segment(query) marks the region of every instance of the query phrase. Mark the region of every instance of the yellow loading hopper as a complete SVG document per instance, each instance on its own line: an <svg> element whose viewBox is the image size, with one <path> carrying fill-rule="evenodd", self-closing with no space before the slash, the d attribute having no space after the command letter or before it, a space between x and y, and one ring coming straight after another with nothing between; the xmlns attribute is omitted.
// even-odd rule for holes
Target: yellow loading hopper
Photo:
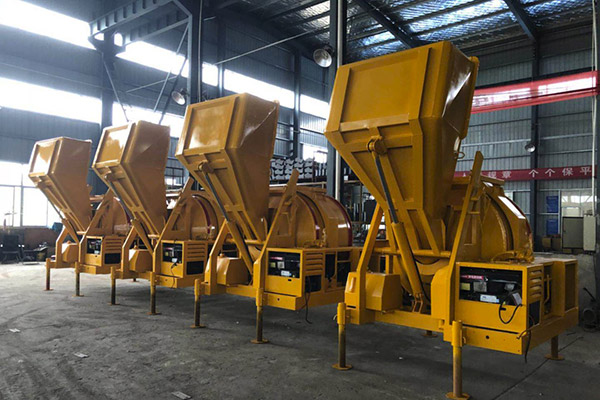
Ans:
<svg viewBox="0 0 600 400"><path fill-rule="evenodd" d="M265 240L266 236L266 228L268 215L270 162L273 153L278 117L278 104L247 94L240 94L191 105L187 109L182 136L178 143L176 157L207 190L213 190L230 218L237 222L247 239ZM206 181L209 175L210 182Z"/></svg>
<svg viewBox="0 0 600 400"><path fill-rule="evenodd" d="M331 101L331 110L325 135L381 205L388 205L398 216L398 221L403 223L412 249L438 256L445 248L445 228L443 218L446 211L461 140L466 136L470 115L472 94L475 87L477 60L466 57L448 41L425 46L343 66L338 70Z"/></svg>
<svg viewBox="0 0 600 400"><path fill-rule="evenodd" d="M29 176L37 188L41 190L52 204L58 209L77 231L86 231L92 216L92 209L90 201L90 191L86 181L91 149L91 141L61 137L37 142L34 147L30 162Z"/></svg>
<svg viewBox="0 0 600 400"><path fill-rule="evenodd" d="M136 219L140 221L151 234L157 235L162 231L167 217L166 194L166 188L164 180L164 173L166 166L170 141L169 127L158 125L143 121L139 121L125 126L106 128L103 133L92 167L101 179L110 187L114 188L121 200Z"/></svg>

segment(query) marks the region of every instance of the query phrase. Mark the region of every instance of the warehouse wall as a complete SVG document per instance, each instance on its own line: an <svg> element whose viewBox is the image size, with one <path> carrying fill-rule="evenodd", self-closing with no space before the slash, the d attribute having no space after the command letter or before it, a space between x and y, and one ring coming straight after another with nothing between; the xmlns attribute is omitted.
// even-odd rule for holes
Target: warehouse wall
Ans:
<svg viewBox="0 0 600 400"><path fill-rule="evenodd" d="M485 158L483 170L523 169L531 167L531 157L523 147L531 141L532 125L532 107L520 108L472 115L468 136L462 145L466 157L458 163L458 170L469 170L476 150L481 150ZM538 126L540 143L537 151L538 167L557 167L591 165L592 134L591 97L538 106ZM591 29L584 27L558 33L551 33L544 36L540 44L540 62L539 67L541 76L577 72L591 68ZM521 43L499 46L491 50L467 52L480 58L480 65L477 87L504 84L512 81L532 79L533 51L531 44L525 41ZM558 195L563 190L590 188L592 182L588 179L538 181L536 237L536 245L540 246L541 237L545 235L547 220L559 217L546 212L546 196ZM530 183L512 181L505 184L506 190L512 193L514 199L526 214L530 214Z"/></svg>
<svg viewBox="0 0 600 400"><path fill-rule="evenodd" d="M101 81L102 67L100 55L95 51L5 26L0 26L0 77L3 77L99 98L102 88ZM96 145L100 135L99 125L52 116L52 124L48 124L49 116L35 113L4 108L0 110L0 138L8 145L0 147L0 159L24 163L28 162L33 143L38 140L59 135L71 136L91 139ZM294 86L293 53L278 46L227 63L226 68L269 83L292 90ZM258 28L235 22L231 24L226 23L225 47L225 59L276 41ZM118 88L123 91L163 79L166 73L117 58L115 78ZM322 70L311 61L302 57L301 93L315 98L326 99L327 91L323 80L325 76ZM291 127L293 115L292 110L282 108L280 121L286 124L279 127L276 154L287 156L291 150ZM204 54L205 62L213 63L217 61L217 19L211 19L206 22L204 30ZM157 98L160 84L121 97L125 103L135 107L152 108ZM151 41L174 51L182 33L172 31ZM183 115L184 107L171 104L168 113ZM206 95L210 98L216 97L216 88L205 85ZM82 18L86 13L78 7L76 18ZM51 3L45 4L47 8L60 7ZM166 101L165 95L159 106L160 110ZM185 87L185 79L181 79L179 86ZM57 9L60 13L69 11ZM311 116L302 116L310 120Z"/></svg>

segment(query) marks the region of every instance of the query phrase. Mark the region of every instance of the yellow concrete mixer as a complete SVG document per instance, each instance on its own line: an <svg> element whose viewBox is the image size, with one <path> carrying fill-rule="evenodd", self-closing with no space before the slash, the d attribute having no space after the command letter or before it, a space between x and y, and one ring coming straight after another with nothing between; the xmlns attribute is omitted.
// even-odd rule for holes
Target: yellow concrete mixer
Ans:
<svg viewBox="0 0 600 400"><path fill-rule="evenodd" d="M121 246L129 228L127 217L121 205L110 190L103 196L90 196L90 188L87 184L86 180L91 150L91 142L61 137L37 142L34 147L30 162L29 176L35 186L45 194L61 219L63 228L56 241L55 256L46 260L46 290L50 290L50 270L54 268L75 268L76 276L76 296L80 295L79 275L81 272L95 274L109 274L112 266L120 265L121 259Z"/></svg>
<svg viewBox="0 0 600 400"><path fill-rule="evenodd" d="M170 142L170 128L142 121L122 126L106 128L103 133L93 165L94 172L119 196L131 218L132 229L122 245L123 256L120 267L115 273L117 278L138 277L148 279L151 284L151 314L156 313L156 285L176 288L192 286L195 280L203 277L210 250L221 224L222 217L216 212L211 199L206 193L192 190L193 180L189 179L183 189L177 193L167 194L164 178ZM113 278L112 283L112 301L114 302L115 282Z"/></svg>
<svg viewBox="0 0 600 400"><path fill-rule="evenodd" d="M454 381L449 398L467 398L462 389L462 346L466 344L516 354L522 354L551 338L551 359L558 359L558 335L578 322L577 283L577 264L575 260L540 259L533 257L531 231L525 215L502 191L503 181L481 176L483 156L477 152L469 177L454 178L461 143L467 132L478 66L477 58L468 58L449 42L441 42L342 66L337 73L325 135L378 202L356 271L349 274L344 301L338 305L339 360L336 368L347 369L345 348L347 323L362 324L378 321L422 329L429 333L440 332L453 347ZM386 239L376 237L385 214Z"/></svg>
<svg viewBox="0 0 600 400"><path fill-rule="evenodd" d="M199 325L200 294L228 293L256 298L257 311L257 336L253 342L262 344L262 311L264 305L294 310L342 301L346 277L358 260L358 248L352 248L351 225L344 208L321 190L297 186L298 174L296 170L286 188L269 188L270 160L273 154L279 105L247 94L239 94L191 105L187 109L183 132L178 144L176 156L192 175L213 196L225 221L220 230L210 254L209 267L203 281L196 284L196 302L195 325ZM223 254L222 247L229 239L236 245L238 256L234 257Z"/></svg>

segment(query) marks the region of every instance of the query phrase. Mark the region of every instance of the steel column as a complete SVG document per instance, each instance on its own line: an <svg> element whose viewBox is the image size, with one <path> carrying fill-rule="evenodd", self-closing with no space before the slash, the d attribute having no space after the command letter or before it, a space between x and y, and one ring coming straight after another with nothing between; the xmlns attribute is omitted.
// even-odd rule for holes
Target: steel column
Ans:
<svg viewBox="0 0 600 400"><path fill-rule="evenodd" d="M112 88L110 73L114 76L115 69L114 65L117 49L114 43L114 37L112 33L106 33L103 42L92 42L101 54L103 66L101 69L102 73L101 111L101 130L112 125L113 119L113 104L115 100L115 94Z"/></svg>
<svg viewBox="0 0 600 400"><path fill-rule="evenodd" d="M188 51L189 73L187 83L187 91L189 94L189 104L198 103L202 97L202 22L203 0L191 1L188 10L190 14L188 20Z"/></svg>
<svg viewBox="0 0 600 400"><path fill-rule="evenodd" d="M600 185L598 184L597 173L596 171L600 162L600 146L598 138L598 132L600 132L600 94L596 94L593 104L594 110L594 121L592 121L594 128L594 139L595 143L594 166L597 168L592 168L592 173L595 181L593 183L595 199L595 210L594 214L596 218L596 245L594 257L594 267L596 287L596 298L599 298L600 294L600 208ZM594 36L594 53L596 70L598 70L600 63L600 59L598 50L598 46L600 42L600 34L597 28L600 23L600 18L598 15L598 10L596 5L596 18L594 28L595 29Z"/></svg>
<svg viewBox="0 0 600 400"><path fill-rule="evenodd" d="M224 18L218 18L217 48L217 53L218 61L223 61L226 57L226 23ZM218 97L224 97L225 93L224 84L224 80L225 64L222 63L217 65L218 71L218 81L217 85Z"/></svg>
<svg viewBox="0 0 600 400"><path fill-rule="evenodd" d="M292 141L292 158L300 158L299 144L300 128L300 120L301 114L300 110L301 92L301 55L299 51L294 52L294 109L293 118Z"/></svg>
<svg viewBox="0 0 600 400"><path fill-rule="evenodd" d="M537 201L538 185L537 180L533 179L530 182L530 197L529 218L532 231L533 243L534 249L538 248L537 241L537 234L539 230L537 224L538 219L537 216L538 212ZM535 151L532 152L530 158L530 167L533 169L538 167L538 156L540 143L539 136L539 106L536 105L531 107L531 141L535 146ZM534 80L538 79L540 70L539 66L540 62L540 46L536 41L533 46L532 75L532 79Z"/></svg>
<svg viewBox="0 0 600 400"><path fill-rule="evenodd" d="M347 0L330 0L330 35L329 44L334 50L334 61L336 62L329 67L329 92L332 92L338 66L343 65L346 47ZM343 187L343 175L341 158L333 146L328 143L327 168L327 191L329 195L334 197L341 202L342 199Z"/></svg>

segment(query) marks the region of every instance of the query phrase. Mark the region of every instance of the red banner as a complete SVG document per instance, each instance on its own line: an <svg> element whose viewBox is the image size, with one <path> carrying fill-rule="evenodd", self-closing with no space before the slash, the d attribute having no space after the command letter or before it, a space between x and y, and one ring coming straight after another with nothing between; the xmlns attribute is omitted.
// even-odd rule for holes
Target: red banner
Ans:
<svg viewBox="0 0 600 400"><path fill-rule="evenodd" d="M513 108L543 104L591 96L600 94L598 83L598 71L591 71L582 73L516 84L479 89L475 90L472 109L472 113L488 112Z"/></svg>
<svg viewBox="0 0 600 400"><path fill-rule="evenodd" d="M577 179L591 178L592 174L592 166L586 166L560 167L527 169L507 170L491 171L482 171L482 175L507 181L543 180ZM454 173L456 177L466 176L470 175L470 171L463 171Z"/></svg>

